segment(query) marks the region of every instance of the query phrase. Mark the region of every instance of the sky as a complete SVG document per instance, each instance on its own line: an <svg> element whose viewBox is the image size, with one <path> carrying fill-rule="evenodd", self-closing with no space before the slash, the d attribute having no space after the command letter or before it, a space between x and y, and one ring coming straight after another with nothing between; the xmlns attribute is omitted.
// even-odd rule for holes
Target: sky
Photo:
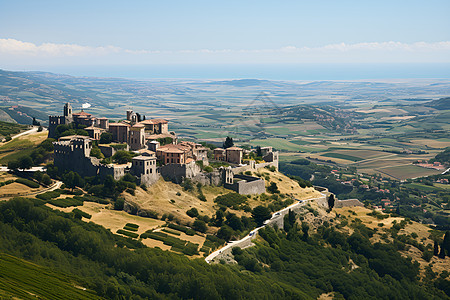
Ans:
<svg viewBox="0 0 450 300"><path fill-rule="evenodd" d="M93 0L87 1L54 1L0 0L0 69L21 70L48 70L54 68L89 66L109 66L241 64L287 64L310 63L330 64L343 63L361 64L396 63L450 63L450 0L348 1L325 0L307 1L243 1L195 1L138 1Z"/></svg>

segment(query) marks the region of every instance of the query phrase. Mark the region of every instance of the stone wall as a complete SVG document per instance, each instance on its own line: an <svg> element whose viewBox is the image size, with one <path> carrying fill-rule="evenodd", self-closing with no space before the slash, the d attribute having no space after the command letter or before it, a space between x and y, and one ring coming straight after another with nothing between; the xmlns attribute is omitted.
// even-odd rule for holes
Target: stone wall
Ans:
<svg viewBox="0 0 450 300"><path fill-rule="evenodd" d="M207 173L202 173L195 175L192 179L193 182L197 182L202 184L203 185L209 185L218 186L223 184L223 178L219 171L213 171L215 172Z"/></svg>
<svg viewBox="0 0 450 300"><path fill-rule="evenodd" d="M106 145L98 145L98 147L102 153L105 157L109 157L113 156L116 152L116 151L113 147Z"/></svg>
<svg viewBox="0 0 450 300"><path fill-rule="evenodd" d="M335 203L334 207L336 208L349 207L356 207L354 206L364 207L364 204L357 199L348 199L346 200L336 200Z"/></svg>
<svg viewBox="0 0 450 300"><path fill-rule="evenodd" d="M245 175L240 175L234 174L235 182L231 184L227 183L223 184L225 188L230 189L238 193L243 195L258 194L265 193L266 189L265 188L265 183L263 179L256 177ZM236 181L237 178L240 181Z"/></svg>
<svg viewBox="0 0 450 300"><path fill-rule="evenodd" d="M158 173L154 173L150 174L142 174L139 178L138 176L138 181L139 185L145 184L143 185L149 186L155 183L160 178L160 174Z"/></svg>
<svg viewBox="0 0 450 300"><path fill-rule="evenodd" d="M201 173L201 168L193 161L187 164L168 164L160 167L160 173L163 178L180 184L183 180L183 178L193 178L197 175Z"/></svg>

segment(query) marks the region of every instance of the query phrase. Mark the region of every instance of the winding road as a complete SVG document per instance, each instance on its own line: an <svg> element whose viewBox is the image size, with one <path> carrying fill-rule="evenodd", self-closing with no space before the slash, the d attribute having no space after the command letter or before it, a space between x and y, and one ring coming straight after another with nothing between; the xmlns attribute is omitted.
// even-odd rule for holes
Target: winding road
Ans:
<svg viewBox="0 0 450 300"><path fill-rule="evenodd" d="M237 241L232 241L228 242L225 246L217 250L206 257L205 260L207 263L211 263L217 256L225 252L231 251L232 247L237 247L244 248L252 246L251 240L255 238L259 230L264 227L275 223L280 223L283 221L284 217L290 210L294 210L298 208L307 204L307 202L314 201L320 199L324 199L322 198L327 196L323 194L320 197L302 200L297 199L293 199L297 202L293 204L274 213L271 218L265 221L263 226L261 226L253 230L245 237Z"/></svg>

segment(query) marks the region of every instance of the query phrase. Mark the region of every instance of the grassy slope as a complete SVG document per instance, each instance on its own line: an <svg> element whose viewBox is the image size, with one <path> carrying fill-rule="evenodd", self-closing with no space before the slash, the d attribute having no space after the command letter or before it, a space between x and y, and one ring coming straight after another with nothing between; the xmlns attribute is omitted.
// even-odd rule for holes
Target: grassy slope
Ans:
<svg viewBox="0 0 450 300"><path fill-rule="evenodd" d="M14 160L18 158L26 155L30 155L34 148L36 146L42 142L47 138L48 132L44 131L45 132L40 132L32 134L19 137L8 142L0 145L0 164L6 165L10 161Z"/></svg>
<svg viewBox="0 0 450 300"><path fill-rule="evenodd" d="M0 253L0 298L17 297L21 299L63 299L101 299L101 298L85 290L81 287L77 287L73 279L66 275L56 273L46 268L26 261L4 253Z"/></svg>

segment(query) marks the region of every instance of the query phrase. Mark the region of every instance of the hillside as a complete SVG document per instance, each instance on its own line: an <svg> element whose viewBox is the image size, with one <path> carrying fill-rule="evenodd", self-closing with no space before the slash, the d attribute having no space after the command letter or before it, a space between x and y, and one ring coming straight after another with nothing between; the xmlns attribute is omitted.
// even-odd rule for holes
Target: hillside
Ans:
<svg viewBox="0 0 450 300"><path fill-rule="evenodd" d="M450 110L450 99L448 96L447 98L443 98L436 100L431 101L424 104L425 106L429 106L439 110Z"/></svg>
<svg viewBox="0 0 450 300"><path fill-rule="evenodd" d="M28 257L31 262L45 265L83 279L82 287L94 290L99 296L109 298L136 296L147 298L230 298L262 299L267 294L274 298L293 299L315 299L326 294L347 298L434 298L447 299L449 290L446 286L445 272L436 273L438 277L431 278L428 272L424 281L418 280L419 266L398 254L396 243L372 244L369 239L370 231L357 222L349 222L348 228L354 231L351 235L339 232L347 229L342 226L343 218L331 214L324 220L325 212L314 206L308 207L296 216L287 218L285 227L276 230L269 228L262 230L256 246L241 250L232 250L238 265L209 265L202 259L190 260L183 256L166 251L146 248L138 241L120 237L95 224L80 221L71 214L59 213L42 206L42 202L23 199L13 199L0 204L0 251L7 253L12 252L18 257ZM9 294L20 296L19 292L11 291L13 285L7 283L3 289Z"/></svg>
<svg viewBox="0 0 450 300"><path fill-rule="evenodd" d="M5 299L12 299L16 297L23 299L55 299L63 296L72 299L101 299L92 291L88 290L82 286L82 280L76 278L47 268L7 254L0 252L0 298Z"/></svg>

